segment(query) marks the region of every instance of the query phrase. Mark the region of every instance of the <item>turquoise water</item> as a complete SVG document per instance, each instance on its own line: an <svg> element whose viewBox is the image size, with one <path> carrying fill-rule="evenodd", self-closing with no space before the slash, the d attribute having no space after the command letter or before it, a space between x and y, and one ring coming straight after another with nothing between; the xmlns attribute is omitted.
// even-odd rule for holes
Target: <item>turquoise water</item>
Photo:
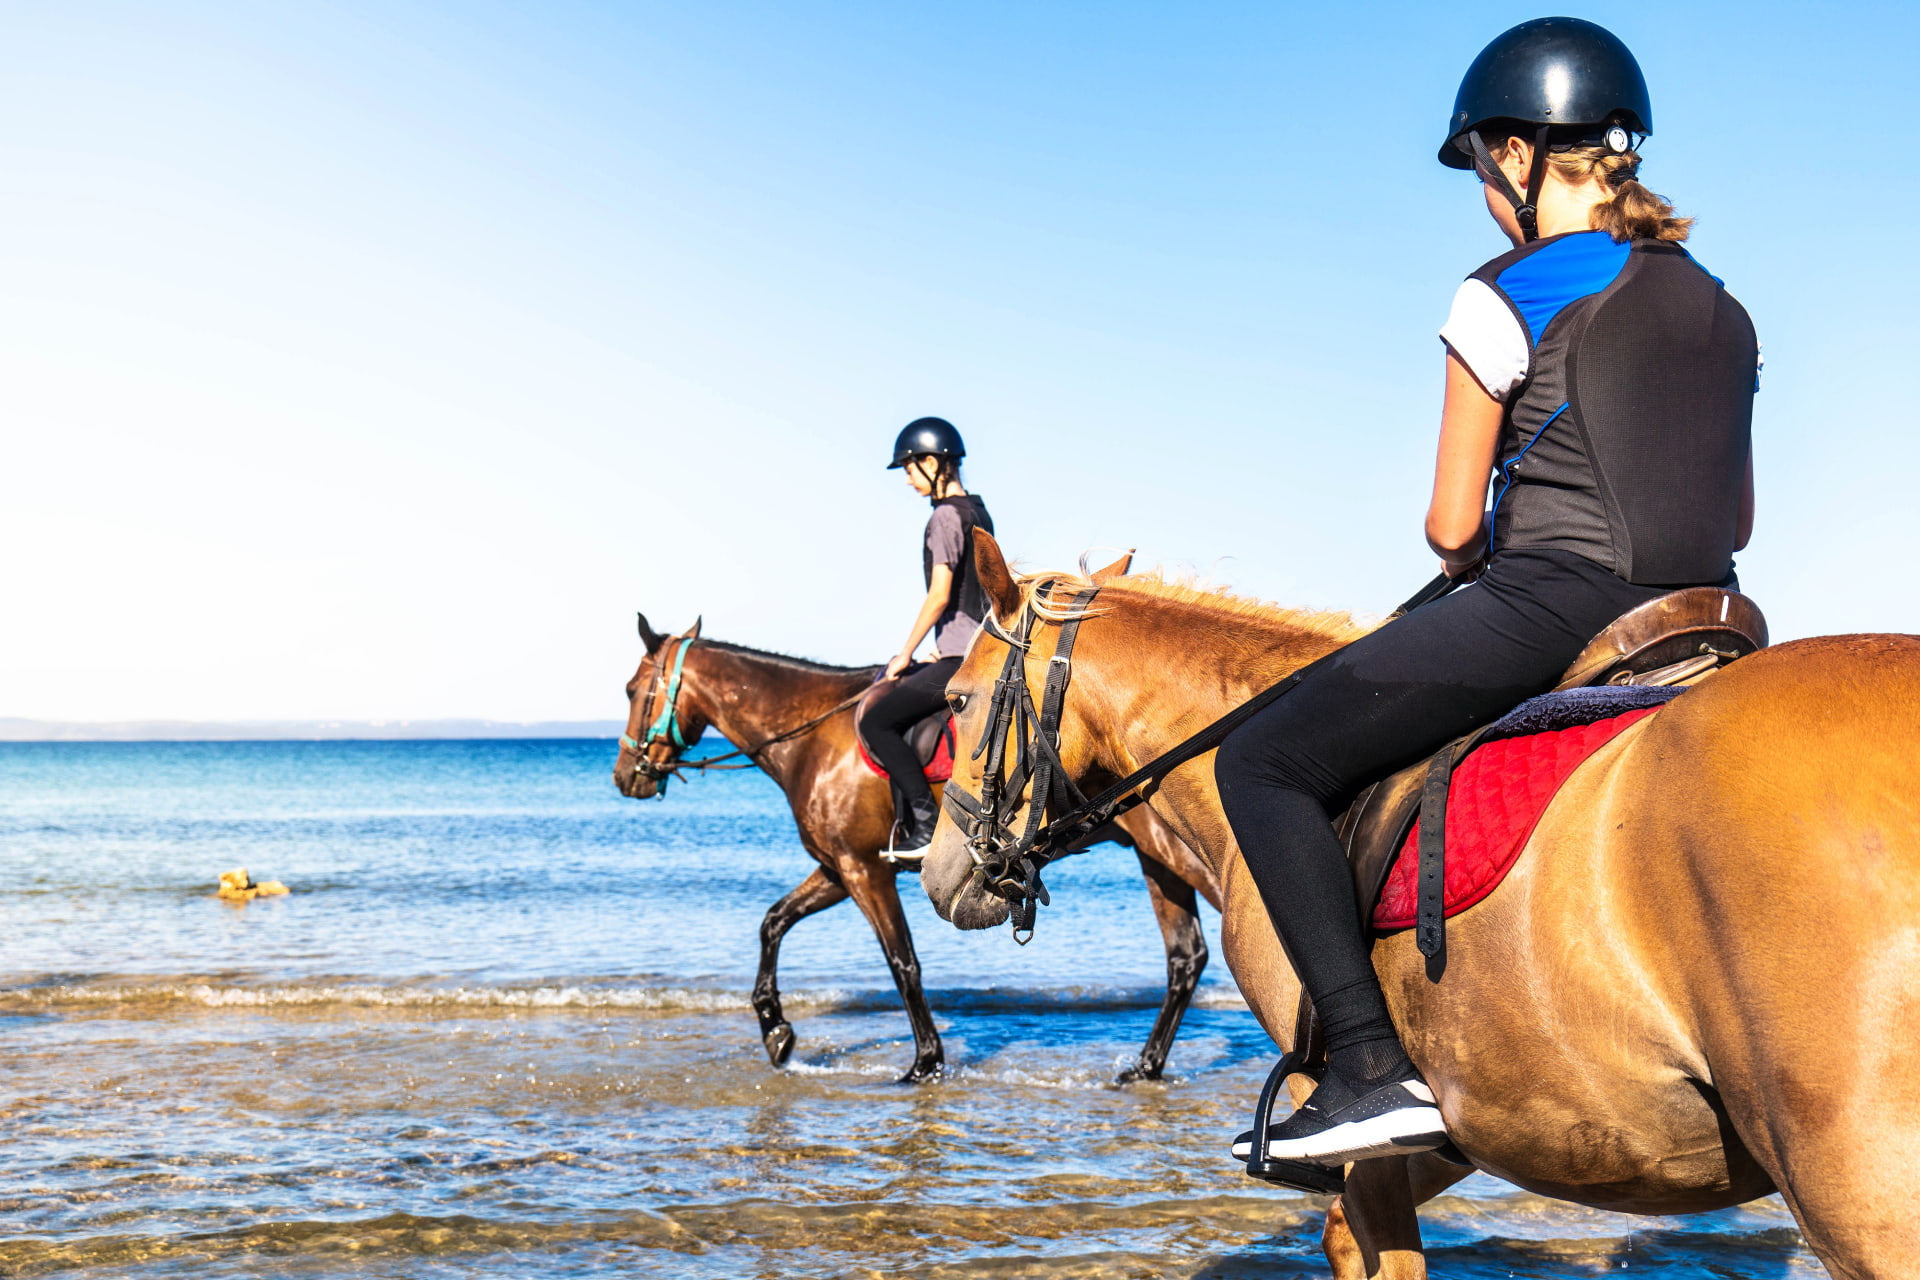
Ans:
<svg viewBox="0 0 1920 1280"><path fill-rule="evenodd" d="M1222 971L1209 974L1161 1084L1111 1086L1152 1025L1164 975L1160 942L1133 857L1111 849L1063 863L1048 876L1057 898L1030 948L1015 948L1005 931L961 935L936 919L910 876L901 884L950 1065L939 1083L898 1086L912 1043L872 933L849 904L801 923L783 949L782 986L800 1042L789 1070L768 1067L748 1002L762 912L810 871L777 788L755 772L678 782L664 802L625 801L612 789L610 741L0 745L0 1108L9 1142L0 1170L0 1276L1321 1276L1318 1200L1251 1184L1219 1156L1265 1070L1267 1046ZM1575 1276L1628 1268L1663 1277L1820 1275L1777 1200L1692 1219L1634 1219L1557 1205L1477 1175L1422 1213L1436 1276ZM212 897L219 873L240 865L295 892L237 907Z"/></svg>

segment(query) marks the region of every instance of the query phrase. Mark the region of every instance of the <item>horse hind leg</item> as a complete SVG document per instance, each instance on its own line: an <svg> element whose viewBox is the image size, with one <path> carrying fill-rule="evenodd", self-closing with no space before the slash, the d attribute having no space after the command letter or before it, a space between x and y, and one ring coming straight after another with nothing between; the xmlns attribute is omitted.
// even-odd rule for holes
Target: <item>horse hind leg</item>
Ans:
<svg viewBox="0 0 1920 1280"><path fill-rule="evenodd" d="M1909 1114L1912 1094L1898 1085L1887 1085L1861 1111L1878 1114L1872 1118L1828 1117L1818 1134L1807 1133L1780 1145L1777 1156L1762 1159L1799 1224L1806 1243L1836 1280L1909 1280L1920 1273L1920 1214L1915 1208L1916 1186L1920 1186L1920 1125ZM1810 1116L1833 1107L1835 1101L1812 1094L1803 1108ZM1815 1126L1795 1116L1801 1127L1810 1130Z"/></svg>
<svg viewBox="0 0 1920 1280"><path fill-rule="evenodd" d="M1166 949L1167 989L1159 1015L1137 1060L1119 1073L1117 1084L1160 1079L1177 1033L1210 956L1198 916L1195 889L1142 851L1137 852Z"/></svg>
<svg viewBox="0 0 1920 1280"><path fill-rule="evenodd" d="M774 1067L785 1065L796 1042L791 1027L784 1016L777 984L777 969L780 946L787 932L801 920L847 898L847 890L823 868L818 868L768 910L762 922L760 963L752 998L764 1045Z"/></svg>

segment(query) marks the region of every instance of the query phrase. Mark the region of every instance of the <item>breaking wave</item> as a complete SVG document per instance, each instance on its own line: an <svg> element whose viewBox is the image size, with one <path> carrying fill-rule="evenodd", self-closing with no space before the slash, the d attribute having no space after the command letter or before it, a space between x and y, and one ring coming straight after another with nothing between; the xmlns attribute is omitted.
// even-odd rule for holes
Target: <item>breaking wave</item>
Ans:
<svg viewBox="0 0 1920 1280"><path fill-rule="evenodd" d="M69 1008L194 1006L211 1009L263 1009L329 1006L410 1009L593 1010L671 1013L722 1013L752 1011L749 992L735 988L626 981L508 984L385 983L351 980L270 983L197 976L113 981L46 981L0 988L0 1007L54 1009ZM970 1014L1061 1011L1108 1012L1158 1008L1165 993L1157 988L1086 988L1033 991L961 988L928 992L935 1009ZM782 1004L790 1010L813 1012L864 1012L898 1008L900 998L892 989L803 988L782 992ZM1213 1008L1246 1008L1243 999L1230 988L1207 988L1196 995L1195 1006Z"/></svg>

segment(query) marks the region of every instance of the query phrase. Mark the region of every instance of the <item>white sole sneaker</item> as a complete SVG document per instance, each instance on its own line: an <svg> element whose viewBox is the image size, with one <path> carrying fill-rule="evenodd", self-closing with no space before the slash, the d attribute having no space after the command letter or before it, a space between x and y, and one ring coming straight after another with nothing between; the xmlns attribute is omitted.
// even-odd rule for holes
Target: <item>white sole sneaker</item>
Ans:
<svg viewBox="0 0 1920 1280"><path fill-rule="evenodd" d="M1325 1127L1297 1138L1269 1140L1268 1158L1310 1162L1330 1166L1390 1155L1404 1155L1438 1148L1448 1141L1444 1123L1430 1089L1421 1081L1413 1080L1379 1089L1327 1116ZM1233 1156L1243 1160L1250 1158L1253 1138L1250 1132L1232 1146Z"/></svg>

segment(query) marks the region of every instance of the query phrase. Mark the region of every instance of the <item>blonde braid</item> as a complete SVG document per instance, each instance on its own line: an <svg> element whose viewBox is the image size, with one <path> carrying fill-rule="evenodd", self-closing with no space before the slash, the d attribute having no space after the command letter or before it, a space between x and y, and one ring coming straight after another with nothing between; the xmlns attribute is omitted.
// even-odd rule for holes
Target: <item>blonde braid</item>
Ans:
<svg viewBox="0 0 1920 1280"><path fill-rule="evenodd" d="M1614 194L1611 199L1594 205L1590 215L1590 227L1608 232L1616 242L1649 239L1678 243L1687 240L1695 219L1677 215L1671 203L1639 182L1636 174L1642 158L1635 152L1614 153L1598 145L1551 153L1550 163L1557 175L1576 185L1598 174Z"/></svg>

